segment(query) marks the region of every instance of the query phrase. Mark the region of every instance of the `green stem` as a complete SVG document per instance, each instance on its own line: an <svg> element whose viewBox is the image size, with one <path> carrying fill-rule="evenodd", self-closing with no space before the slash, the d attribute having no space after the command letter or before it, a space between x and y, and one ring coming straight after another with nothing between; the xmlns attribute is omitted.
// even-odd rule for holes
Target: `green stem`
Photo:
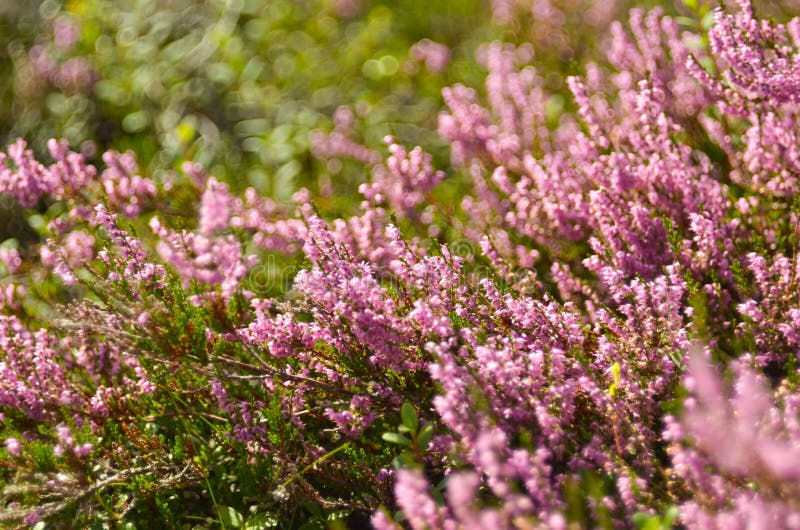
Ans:
<svg viewBox="0 0 800 530"><path fill-rule="evenodd" d="M296 472L291 476L283 483L281 484L280 488L284 489L294 480L299 476L303 474L321 462L325 460L348 447L352 443L348 441L331 451L321 456L300 470Z"/></svg>

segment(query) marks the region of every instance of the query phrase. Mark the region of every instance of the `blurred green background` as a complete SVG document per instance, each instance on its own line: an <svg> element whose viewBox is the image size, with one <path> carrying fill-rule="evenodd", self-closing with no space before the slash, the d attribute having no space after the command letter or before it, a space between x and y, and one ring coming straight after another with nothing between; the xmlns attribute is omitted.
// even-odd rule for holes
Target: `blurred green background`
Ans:
<svg viewBox="0 0 800 530"><path fill-rule="evenodd" d="M10 1L0 2L0 51L8 55L0 64L0 140L7 144L22 136L42 155L48 137L63 137L94 160L107 148L135 151L145 172L152 175L165 168L178 167L182 160L195 160L235 187L252 185L265 194L285 200L301 185L313 185L314 161L309 152L309 134L314 129L331 130L335 108L346 103L355 110L354 138L377 148L383 136L391 132L404 142L435 144L435 121L442 87L457 80L480 84L481 74L474 66L473 54L478 43L502 36L500 29L484 22L492 18L489 7L476 0L441 2L402 0L391 2L261 0L140 0ZM409 47L426 37L451 47L454 60L443 73L428 73L420 62L409 58ZM349 186L348 179L335 179L338 185Z"/></svg>

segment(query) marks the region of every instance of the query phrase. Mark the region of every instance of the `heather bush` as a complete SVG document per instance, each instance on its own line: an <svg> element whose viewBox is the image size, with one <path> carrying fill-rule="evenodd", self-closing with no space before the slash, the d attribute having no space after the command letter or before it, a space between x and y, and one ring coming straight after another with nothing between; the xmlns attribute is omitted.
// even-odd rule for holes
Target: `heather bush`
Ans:
<svg viewBox="0 0 800 530"><path fill-rule="evenodd" d="M800 24L788 8L767 19L747 0L726 7L690 0L674 6L625 10L622 2L491 2L485 26L466 28L481 12L464 2L439 41L430 26L391 32L392 11L360 2L332 1L314 18L316 4L237 2L130 4L109 17L106 2L87 2L73 12L45 2L38 12L47 27L14 63L19 101L70 97L83 120L39 154L43 136L63 131L52 121L15 123L8 131L30 133L0 153L0 199L15 224L0 243L0 521L12 527L345 528L799 528L800 336L797 119ZM318 61L359 67L364 77L323 69ZM118 101L124 78L152 80ZM280 189L266 186L254 174L297 181ZM325 55L324 47L370 39L375 42ZM378 95L387 98L367 111L362 103ZM403 46L403 67L389 51ZM421 131L396 126L400 117Z"/></svg>

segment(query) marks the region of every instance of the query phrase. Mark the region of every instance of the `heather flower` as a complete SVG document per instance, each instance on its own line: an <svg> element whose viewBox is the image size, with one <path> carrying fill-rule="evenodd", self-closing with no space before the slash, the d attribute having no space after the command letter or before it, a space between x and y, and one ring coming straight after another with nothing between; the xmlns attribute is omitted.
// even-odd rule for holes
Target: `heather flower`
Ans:
<svg viewBox="0 0 800 530"><path fill-rule="evenodd" d="M4 441L4 445L7 451L14 456L20 456L21 451L20 450L20 443L16 438L10 437Z"/></svg>
<svg viewBox="0 0 800 530"><path fill-rule="evenodd" d="M390 155L384 165L376 167L373 171L371 183L360 186L359 191L367 200L377 205L387 203L391 209L397 216L402 218L407 217L418 218L419 214L414 209L423 202L429 193L444 177L444 172L434 170L431 164L432 157L417 147L409 153L401 146L395 143L391 136L383 139L389 146Z"/></svg>
<svg viewBox="0 0 800 530"><path fill-rule="evenodd" d="M445 528L442 519L446 512L443 508L438 507L428 492L428 483L420 473L408 470L400 470L397 474L395 489L398 504L404 511L408 523L413 530L440 529Z"/></svg>
<svg viewBox="0 0 800 530"><path fill-rule="evenodd" d="M94 255L94 246L95 240L93 236L83 230L76 230L71 232L65 237L63 245L63 250L67 264L74 268L81 266L92 259Z"/></svg>
<svg viewBox="0 0 800 530"><path fill-rule="evenodd" d="M741 168L733 175L737 180L766 195L786 197L796 194L798 190L798 178L800 174L800 154L797 147L798 143L797 110L788 109L780 113L766 112L753 116L753 123L745 134L746 147L743 152L732 156L733 160L739 163Z"/></svg>
<svg viewBox="0 0 800 530"><path fill-rule="evenodd" d="M757 20L754 15L752 5L749 0L738 1L740 8L736 14L729 14L718 8L715 13L714 24L709 32L711 49L727 67L725 77L739 94L750 100L764 99L779 104L800 102L800 80L798 76L798 57L796 51L797 42L792 39L785 25L774 25L764 20ZM789 29L798 23L792 22L788 25Z"/></svg>
<svg viewBox="0 0 800 530"><path fill-rule="evenodd" d="M351 131L354 124L355 118L353 110L348 106L343 105L338 107L334 113L333 118L334 125L336 130L346 134Z"/></svg>
<svg viewBox="0 0 800 530"><path fill-rule="evenodd" d="M70 429L68 426L62 424L56 427L56 431L57 443L54 449L55 455L60 457L63 456L65 451L72 448L75 442Z"/></svg>
<svg viewBox="0 0 800 530"><path fill-rule="evenodd" d="M423 63L428 71L435 74L441 72L446 66L450 58L450 52L447 46L433 41L429 39L422 39L411 47L410 54L413 58Z"/></svg>
<svg viewBox="0 0 800 530"><path fill-rule="evenodd" d="M56 60L44 45L35 45L29 50L28 55L29 59L34 71L40 76L46 79L50 79L54 78L58 68L58 64Z"/></svg>
<svg viewBox="0 0 800 530"><path fill-rule="evenodd" d="M208 177L200 164L187 161L182 164L181 169L192 181L197 188L204 188Z"/></svg>
<svg viewBox="0 0 800 530"><path fill-rule="evenodd" d="M158 287L163 286L163 279L166 273L163 265L157 264L150 261L140 240L131 236L125 231L119 228L116 214L111 214L101 203L94 207L93 224L104 228L112 244L112 252L107 248L100 251L97 256L105 263L121 270L128 281L141 282L150 287ZM119 279L119 275L115 270L111 270L108 279L112 281Z"/></svg>
<svg viewBox="0 0 800 530"><path fill-rule="evenodd" d="M625 91L633 89L638 81L648 78L670 91L672 96L665 101L669 115L682 118L696 115L709 104L709 98L702 84L697 82L687 64L690 60L691 54L699 52L691 50L686 43L689 37L681 34L678 23L671 17L665 16L661 8L655 8L647 12L640 9L632 9L629 14L630 36L619 21L611 23L610 28L611 41L606 56L617 71L609 78L618 90Z"/></svg>
<svg viewBox="0 0 800 530"><path fill-rule="evenodd" d="M797 330L800 329L800 304L795 289L800 271L797 257L790 259L778 253L771 257L771 262L755 252L745 256L745 264L753 276L753 297L737 305L738 312L747 319L739 325L739 333L750 333L755 343L756 357L762 365L773 365L784 362L790 357L797 358L800 354L800 335Z"/></svg>
<svg viewBox="0 0 800 530"><path fill-rule="evenodd" d="M66 285L72 285L76 283L78 279L70 265L66 261L63 254L59 248L55 245L54 241L49 240L47 244L40 247L40 257L42 265L52 270L54 274L60 278Z"/></svg>
<svg viewBox="0 0 800 530"><path fill-rule="evenodd" d="M45 169L40 163L36 162L31 151L27 149L27 144L21 139L9 147L7 153L0 153L0 193L5 193L14 196L22 206L33 206L38 201L39 197L48 191L48 187L44 177Z"/></svg>
<svg viewBox="0 0 800 530"><path fill-rule="evenodd" d="M397 314L397 304L377 281L371 266L366 263L354 263L346 258L321 219L312 216L309 220L309 238L304 248L305 255L316 265L310 270L300 271L295 278L294 287L305 296L315 301L320 315L329 314L333 324L329 341L337 347L346 351L365 349L370 352L369 361L378 367L400 369L407 369L417 365L418 359L404 351L401 345L409 343L403 337L414 333L409 324Z"/></svg>
<svg viewBox="0 0 800 530"><path fill-rule="evenodd" d="M56 18L53 23L53 32L54 42L58 48L64 51L69 51L74 47L80 36L80 31L76 22L67 16L63 15Z"/></svg>
<svg viewBox="0 0 800 530"><path fill-rule="evenodd" d="M55 338L43 329L36 332L29 331L17 317L0 315L0 383L0 404L7 409L16 409L32 420L46 420L63 406L74 406L80 401L80 397L70 383L68 372L60 362L61 356Z"/></svg>
<svg viewBox="0 0 800 530"><path fill-rule="evenodd" d="M154 182L137 174L138 168L134 155L130 152L121 154L115 151L108 151L102 155L107 168L103 171L100 177L107 199L112 207L121 211L128 217L134 217L138 215L147 201L155 197L157 190Z"/></svg>
<svg viewBox="0 0 800 530"><path fill-rule="evenodd" d="M41 516L35 513L30 513L23 518L23 522L27 525L33 526L34 525L41 520Z"/></svg>
<svg viewBox="0 0 800 530"><path fill-rule="evenodd" d="M157 217L152 217L150 224L151 229L162 239L157 246L158 253L164 261L175 267L185 286L188 287L191 280L196 280L202 283L213 285L220 285L222 300L229 300L238 289L241 281L255 262L255 256L244 255L241 243L232 235L222 236L206 235L202 233L174 232L164 228ZM206 218L201 229L207 232L215 229L217 225ZM207 209L200 212L207 217L211 212Z"/></svg>
<svg viewBox="0 0 800 530"><path fill-rule="evenodd" d="M70 152L66 141L52 139L48 141L48 149L55 162L47 168L47 177L50 182L50 192L57 200L71 197L89 184L96 177L96 167L86 164L83 154Z"/></svg>
<svg viewBox="0 0 800 530"><path fill-rule="evenodd" d="M347 137L344 132L336 131L329 134L319 131L314 131L311 135L310 140L312 153L317 157L322 159L341 158L351 158L366 164L372 165L380 163L382 157L376 152Z"/></svg>
<svg viewBox="0 0 800 530"><path fill-rule="evenodd" d="M90 454L94 447L94 444L88 442L83 444L78 445L73 448L73 453L76 457L80 458L84 458Z"/></svg>
<svg viewBox="0 0 800 530"><path fill-rule="evenodd" d="M439 115L439 134L450 142L452 147L452 160L455 165L467 165L472 158L484 159L491 164L505 167L511 170L518 170L526 153L531 152L542 142L542 146L548 146L549 134L546 129L544 111L547 94L543 91L542 82L535 69L529 66L518 69L530 58L525 47L517 49L500 43L493 43L479 49L479 60L489 71L486 81L486 91L489 96L490 109L479 107L474 90L458 85L443 90L443 97L450 111Z"/></svg>
<svg viewBox="0 0 800 530"><path fill-rule="evenodd" d="M17 249L6 247L0 247L0 259L5 267L7 273L12 275L17 273L22 265L22 259Z"/></svg>
<svg viewBox="0 0 800 530"><path fill-rule="evenodd" d="M212 177L206 181L206 188L201 198L199 211L198 230L201 235L206 236L211 236L216 232L223 230L227 228L235 205L235 199L229 194L227 186L223 183L220 183Z"/></svg>
<svg viewBox="0 0 800 530"><path fill-rule="evenodd" d="M797 452L797 398L787 386L770 393L766 388L765 381L750 368L746 357L733 365L735 377L732 393L725 390L718 376L701 356L695 355L691 360L687 385L693 392L693 397L685 401L683 417L679 423L668 417L666 437L672 442L670 451L677 474L686 481L688 486L703 494L684 503L681 508L681 521L690 528L730 528L733 523L743 528L760 527L765 524L794 529L800 522L800 508L796 501L796 482L800 472L792 455Z"/></svg>
<svg viewBox="0 0 800 530"><path fill-rule="evenodd" d="M14 282L6 284L0 288L0 309L5 309L15 311L19 309L21 301L25 299L26 291L25 286Z"/></svg>
<svg viewBox="0 0 800 530"><path fill-rule="evenodd" d="M27 145L23 140L19 140L8 148L8 154L0 153L0 193L6 193L15 197L22 206L30 207L35 205L42 195L48 194L60 200L71 197L91 182L96 173L95 168L86 164L83 155L69 151L66 141L49 140L48 149L55 162L47 167L35 160L31 151L27 149Z"/></svg>

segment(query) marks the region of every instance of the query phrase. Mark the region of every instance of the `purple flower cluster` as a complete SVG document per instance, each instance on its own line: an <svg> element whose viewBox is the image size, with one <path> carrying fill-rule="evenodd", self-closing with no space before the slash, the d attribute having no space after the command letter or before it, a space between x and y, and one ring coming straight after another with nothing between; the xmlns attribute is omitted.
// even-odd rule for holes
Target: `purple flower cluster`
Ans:
<svg viewBox="0 0 800 530"><path fill-rule="evenodd" d="M51 195L55 198L62 199L70 197L87 185L94 176L96 171L94 167L86 164L82 155L69 152L65 142L52 140L47 145L55 162L49 166L44 166L35 160L31 151L27 149L27 145L23 140L19 140L7 149L7 153L0 153L0 192L15 197L22 206L32 206L45 194Z"/></svg>
<svg viewBox="0 0 800 530"><path fill-rule="evenodd" d="M603 94L605 72L592 66L585 80L568 80L587 134L568 121L552 132L535 125L546 97L532 69L516 70L520 52L497 44L486 52L488 108L480 108L475 91L457 86L444 94L451 111L441 117L440 132L453 145L453 161L472 176L476 195L463 203L475 226L469 227L492 262L528 266L542 258L514 241L534 240L551 260L551 274L565 305L501 296L487 280L480 288L482 320L466 311L458 314L469 321L457 340L437 341L426 346L436 359L428 371L442 389L433 404L450 434L450 447L472 470L449 478L445 506L434 501L421 474L403 471L397 477L396 498L412 528L517 527L523 517L532 527L563 528L564 497L543 495L564 490L580 470L602 470L614 478L615 493L597 500L620 520L644 510L666 489L691 499L680 505L680 520L690 528L795 527L800 513L791 481L791 426L798 420L793 404L797 343L796 260L776 251L781 237L796 238L796 214L784 200L794 194L794 105L790 74L797 52L791 36L796 21L780 27L755 20L748 2L734 16L717 11L707 57L717 64L730 89L699 68L672 20L658 12L631 12L632 41L617 23L608 62L620 72L610 76L615 92ZM663 414L663 400L672 399L700 320L713 348L738 340L750 353L732 365L740 383L730 405L705 367L692 365L688 387L697 389L698 401L686 400L682 422ZM753 195L737 200L710 160L686 140L685 119L694 117L730 158L732 181ZM579 261L569 258L567 241L587 242L591 253ZM753 367L764 368L780 390L767 395ZM742 242L761 231L767 249L748 253ZM659 448L671 440L672 469L664 470ZM476 507L487 492L502 501L502 509ZM737 153L729 137L733 127L742 127L744 146ZM701 296L715 314L699 316L692 297ZM787 226L766 223L764 216L788 212ZM716 111L744 118L734 125L715 120ZM379 527L394 527L382 512L372 521ZM531 441L527 448L512 449L523 432ZM482 447L494 436L496 452L487 454ZM491 330L498 322L508 323L496 337Z"/></svg>
<svg viewBox="0 0 800 530"><path fill-rule="evenodd" d="M690 358L690 369L686 384L693 394L685 402L682 422L667 416L665 437L671 442L669 450L675 474L700 494L682 505L682 518L689 527L714 529L779 527L788 529L800 527L800 514L797 503L797 481L800 474L796 456L800 439L798 427L799 402L797 393L785 385L769 391L765 380L750 366L752 359L744 358L733 364L734 380L730 394L705 358L698 354Z"/></svg>
<svg viewBox="0 0 800 530"><path fill-rule="evenodd" d="M197 214L146 216L163 199L155 181L139 175L133 154L106 153L101 175L59 142L50 142L53 166L39 164L21 141L0 156L0 190L28 208L43 200L66 203L47 227L52 236L39 247L40 263L70 285L85 282L99 301L79 304L62 330L30 332L21 316L19 274L36 266L13 246L0 248L5 277L0 302L0 407L49 425L55 455L80 460L102 450L101 426L177 389L155 383L190 371L200 384L185 393L206 419L223 426L214 433L247 462L275 464L276 503L296 495L321 500L325 490L311 475L350 485L336 459L347 451L375 458L352 463L371 492L361 498L376 528L574 528L576 503L586 525L632 528L637 518L659 519L674 505L684 528L800 528L800 388L800 270L797 195L799 175L797 73L800 21L777 25L756 18L749 1L730 12L718 8L708 35L689 35L660 9L631 11L628 22L610 24L606 58L587 66L585 76L566 79L576 112L553 113L560 98L533 66L533 46L492 43L479 48L478 60L488 71L484 93L459 84L445 90L438 132L450 145L452 170L466 181L459 209L439 205L434 195L446 176L420 146L409 150L389 137L387 158L349 138L355 115L345 106L336 111L334 133L315 133L312 151L322 159L348 156L368 166L360 203L350 217L327 220L304 188L294 195L295 208L277 204L248 188L241 196L191 162L184 165L187 182L179 191L197 199ZM275 254L303 263L280 298L256 292L249 275ZM447 50L422 40L411 52L433 72L444 62ZM539 0L529 8L554 28L564 24L564 13ZM25 454L31 431L5 437L5 451L15 459ZM495 17L505 22L524 2L493 2ZM121 227L120 212L133 227L149 224L153 234L140 239ZM387 448L373 440L384 440L405 447L390 470ZM400 408L404 431L386 433ZM391 476L394 496L380 493ZM292 444L279 436L291 430Z"/></svg>
<svg viewBox="0 0 800 530"><path fill-rule="evenodd" d="M435 42L429 39L422 39L411 47L409 51L411 56L418 61L422 62L428 71L435 74L441 72L447 65L450 59L450 51L446 45Z"/></svg>

